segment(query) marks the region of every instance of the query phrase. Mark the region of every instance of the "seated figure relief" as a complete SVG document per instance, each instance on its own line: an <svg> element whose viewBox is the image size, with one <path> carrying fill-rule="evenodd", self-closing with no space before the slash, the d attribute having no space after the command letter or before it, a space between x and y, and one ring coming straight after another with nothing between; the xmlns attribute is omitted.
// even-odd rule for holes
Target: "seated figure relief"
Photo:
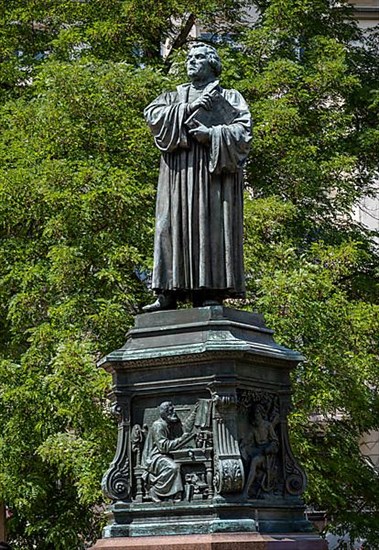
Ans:
<svg viewBox="0 0 379 550"><path fill-rule="evenodd" d="M143 479L148 492L148 496L155 502L160 502L166 500L180 501L183 497L183 491L184 487L179 463L174 460L172 453L182 448L192 440L196 435L193 431L196 412L196 407L186 421L184 422L182 435L175 437L175 427L180 421L173 404L169 401L165 401L159 407L159 411L160 417L152 425L148 431L142 454L141 466L144 470Z"/></svg>

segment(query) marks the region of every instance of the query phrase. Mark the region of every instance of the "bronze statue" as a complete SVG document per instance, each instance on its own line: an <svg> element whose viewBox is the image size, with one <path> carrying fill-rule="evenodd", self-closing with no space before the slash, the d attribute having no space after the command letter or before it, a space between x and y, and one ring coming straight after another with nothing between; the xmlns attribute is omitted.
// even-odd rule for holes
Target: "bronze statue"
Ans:
<svg viewBox="0 0 379 550"><path fill-rule="evenodd" d="M187 72L191 82L178 86L176 91L163 93L145 109L145 117L154 137L156 145L162 153L156 203L156 222L152 287L157 295L157 301L143 309L149 311L175 308L178 300L192 300L194 307L222 303L223 299L230 297L243 297L245 292L243 261L243 168L249 149L251 138L251 119L247 104L237 90L224 90L219 84L218 78L221 72L221 62L216 50L208 44L196 43L191 47L187 57Z"/></svg>

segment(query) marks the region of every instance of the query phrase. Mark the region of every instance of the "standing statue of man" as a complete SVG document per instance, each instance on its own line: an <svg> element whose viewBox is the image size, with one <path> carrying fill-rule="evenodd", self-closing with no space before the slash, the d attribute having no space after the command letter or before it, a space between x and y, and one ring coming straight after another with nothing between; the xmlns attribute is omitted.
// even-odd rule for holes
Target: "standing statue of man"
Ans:
<svg viewBox="0 0 379 550"><path fill-rule="evenodd" d="M251 119L247 104L237 90L226 90L220 87L217 79L221 72L221 62L216 50L211 46L201 43L194 43L187 56L187 71L191 82L178 86L176 91L162 94L145 109L145 117L154 137L156 145L162 153L156 203L156 222L152 287L157 295L157 300L144 308L145 312L176 308L177 300L192 300L194 307L221 303L227 297L243 297L245 292L243 261L243 168L249 149L251 138Z"/></svg>

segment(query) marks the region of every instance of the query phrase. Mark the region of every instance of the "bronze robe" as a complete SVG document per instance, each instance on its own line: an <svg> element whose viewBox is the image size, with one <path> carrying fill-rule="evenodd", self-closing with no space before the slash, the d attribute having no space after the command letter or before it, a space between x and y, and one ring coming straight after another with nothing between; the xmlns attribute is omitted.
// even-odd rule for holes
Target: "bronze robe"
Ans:
<svg viewBox="0 0 379 550"><path fill-rule="evenodd" d="M195 290L208 289L222 292L223 296L243 296L245 291L243 263L243 176L242 169L247 156L251 139L251 119L247 105L238 91L218 89L229 103L240 112L230 125L212 126L209 146L200 144L188 134L185 124L188 115L186 111L190 84L183 84L174 92L163 93L145 109L145 117L154 136L156 145L162 153L157 193L156 214L156 223L152 288L158 292L175 290L189 293Z"/></svg>
<svg viewBox="0 0 379 550"><path fill-rule="evenodd" d="M180 446L182 438L171 439L169 427L164 419L159 419L153 423L148 433L143 452L142 459L142 465L146 471L145 480L150 487L150 493L153 492L155 496L161 499L167 497L173 496L182 491L183 487L180 471L180 467L170 456L170 452Z"/></svg>

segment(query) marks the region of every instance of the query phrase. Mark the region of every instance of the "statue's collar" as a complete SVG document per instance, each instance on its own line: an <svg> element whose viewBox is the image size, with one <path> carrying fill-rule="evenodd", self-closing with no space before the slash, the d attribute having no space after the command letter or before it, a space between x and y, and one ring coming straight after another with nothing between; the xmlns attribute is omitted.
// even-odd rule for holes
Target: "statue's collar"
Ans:
<svg viewBox="0 0 379 550"><path fill-rule="evenodd" d="M191 83L186 83L178 86L177 85L177 90L180 100L185 102L188 98L189 90L191 86ZM220 89L219 82L219 80L215 80L207 84L203 89L203 93L206 92L211 91L214 89Z"/></svg>

